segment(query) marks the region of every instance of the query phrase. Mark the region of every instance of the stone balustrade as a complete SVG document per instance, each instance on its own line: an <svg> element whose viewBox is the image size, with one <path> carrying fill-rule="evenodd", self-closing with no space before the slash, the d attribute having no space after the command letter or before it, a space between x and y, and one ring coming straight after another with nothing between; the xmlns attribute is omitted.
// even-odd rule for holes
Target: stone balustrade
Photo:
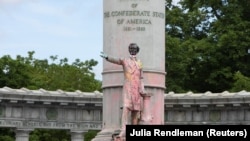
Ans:
<svg viewBox="0 0 250 141"><path fill-rule="evenodd" d="M197 93L194 94L190 92L183 94L179 94L169 93L165 95L165 124L249 124L250 116L250 92L242 91L234 93L230 93L226 91L221 93L214 93L208 92L199 94Z"/></svg>
<svg viewBox="0 0 250 141"><path fill-rule="evenodd" d="M102 126L103 94L97 91L93 92L84 92L78 91L72 92L68 92L60 90L54 91L48 91L43 89L35 90L30 90L25 88L19 89L15 89L4 87L0 89L0 127L8 127L16 129L16 141L28 141L29 133L36 128L57 129L71 130L71 137L72 141L78 141L83 140L82 134L90 130L101 130ZM194 93L190 92L184 93L178 93L178 94L171 92L164 95L165 124L169 125L170 124L250 124L250 92L243 91L232 93L226 91L221 93L213 93L209 92L203 93Z"/></svg>
<svg viewBox="0 0 250 141"><path fill-rule="evenodd" d="M32 131L36 128L55 129L61 129L70 130L71 134L71 141L83 141L83 133L89 130L101 130L102 126L102 94L98 92L89 93L85 92L78 91L72 92L66 92L61 90L55 91L48 91L43 89L35 90L29 90L24 88L20 89L13 89L6 87L0 89L0 127L7 127L16 129L16 141L28 141L30 131Z"/></svg>

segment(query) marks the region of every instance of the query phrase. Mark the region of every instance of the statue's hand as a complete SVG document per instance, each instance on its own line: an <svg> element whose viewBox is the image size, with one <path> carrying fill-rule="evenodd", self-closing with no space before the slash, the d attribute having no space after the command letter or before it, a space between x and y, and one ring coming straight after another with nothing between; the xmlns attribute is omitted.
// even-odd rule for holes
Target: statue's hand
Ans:
<svg viewBox="0 0 250 141"><path fill-rule="evenodd" d="M147 93L145 89L143 81L141 79L139 87L139 92L141 95L142 96L147 94Z"/></svg>
<svg viewBox="0 0 250 141"><path fill-rule="evenodd" d="M106 59L108 58L108 55L103 52L101 52L100 56Z"/></svg>
<svg viewBox="0 0 250 141"><path fill-rule="evenodd" d="M147 91L143 88L142 87L139 91L140 95L142 96L147 95Z"/></svg>

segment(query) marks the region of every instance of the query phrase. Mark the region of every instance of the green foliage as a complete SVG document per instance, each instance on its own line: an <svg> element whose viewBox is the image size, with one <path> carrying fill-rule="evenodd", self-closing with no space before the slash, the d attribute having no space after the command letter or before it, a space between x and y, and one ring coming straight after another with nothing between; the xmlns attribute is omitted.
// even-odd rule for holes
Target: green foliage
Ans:
<svg viewBox="0 0 250 141"><path fill-rule="evenodd" d="M234 76L235 82L231 90L231 91L236 92L242 91L243 90L250 91L250 78L248 77L244 77L246 76L242 75L242 73L238 71L239 72L236 72Z"/></svg>
<svg viewBox="0 0 250 141"><path fill-rule="evenodd" d="M231 91L238 91L245 90L250 91L250 54L246 51L250 49L250 0L244 0L239 1L233 0L183 0L179 3L181 6L172 5L172 0L166 0L166 65L166 92L173 91L177 93L190 91L197 92L204 92L208 91L215 92L221 92L226 90ZM17 56L15 60L8 56L3 56L0 60L0 87L9 86L7 87L18 88L25 87L31 89L37 89L41 88L49 90L55 90L59 89L69 91L80 90L86 92L97 90L101 91L101 82L94 79L95 74L92 72L92 68L98 63L94 60L89 60L82 62L77 58L74 63L69 64L67 58L58 60L58 56L51 56L49 61L48 59L41 60L33 58L34 52L28 52L28 57ZM52 135L64 135L61 140L68 139L68 132L60 133L57 131L49 131L35 130L29 140L49 141L53 138ZM6 141L11 140L13 135L9 138L5 135L13 133L5 133L2 129L3 135L0 131L0 140L5 139ZM85 135L85 140L90 140L97 132L92 131Z"/></svg>
<svg viewBox="0 0 250 141"><path fill-rule="evenodd" d="M8 128L0 128L0 141L15 141L15 134L13 130L14 129Z"/></svg>
<svg viewBox="0 0 250 141"><path fill-rule="evenodd" d="M61 130L43 129L36 129L31 132L29 137L29 141L71 141L71 138L70 131L66 130ZM15 141L15 134L14 129L10 128L0 128L0 141ZM88 132L84 133L83 132L84 140L85 141L90 141L96 136L98 132L101 132L98 130L89 130Z"/></svg>
<svg viewBox="0 0 250 141"><path fill-rule="evenodd" d="M185 48L181 48L180 45L180 40L177 38L166 35L166 40L168 41L166 47L166 68L167 72L166 83L167 91L181 92L185 92L185 90L183 88L185 80L187 76L185 73L185 69L188 61L189 61L188 57L187 59L183 59L186 54ZM168 47L173 47L174 45L174 48L170 48Z"/></svg>
<svg viewBox="0 0 250 141"><path fill-rule="evenodd" d="M98 132L101 132L98 130L89 130L88 132L84 134L84 141L90 141L96 136Z"/></svg>
<svg viewBox="0 0 250 141"><path fill-rule="evenodd" d="M13 60L10 56L6 55L7 56L3 56L0 60L0 86L8 86L13 88L17 88L26 87L29 85L30 81L29 70L29 66L26 64L22 62L17 58L17 60Z"/></svg>
<svg viewBox="0 0 250 141"><path fill-rule="evenodd" d="M50 58L52 62L51 64L47 59L41 60L33 58L34 52L28 52L28 57L23 57L19 56L15 59L13 59L9 56L3 56L0 60L0 86L2 87L7 86L13 88L20 88L25 87L29 89L38 89L42 88L48 90L56 90L60 89L66 91L72 91L79 90L85 92L92 92L96 90L101 91L101 81L95 79L95 75L92 71L93 67L97 65L97 61L93 60L93 59L83 62L77 59L70 65L67 58L62 59L56 64L57 56L51 56Z"/></svg>
<svg viewBox="0 0 250 141"><path fill-rule="evenodd" d="M71 139L70 140L70 135L69 131L65 130L58 130L42 129L36 129L30 133L30 135L29 140L32 141L70 141Z"/></svg>
<svg viewBox="0 0 250 141"><path fill-rule="evenodd" d="M8 135L2 135L4 136L0 136L0 141L15 141L15 139L14 139Z"/></svg>
<svg viewBox="0 0 250 141"><path fill-rule="evenodd" d="M177 93L186 91L201 92L211 91L212 92L221 92L227 90L233 90L238 84L239 79L235 79L235 72L240 71L244 77L249 78L250 76L250 56L247 52L250 47L250 22L249 13L250 1L246 0L239 1L231 0L226 1L222 0L216 0L210 1L198 0L194 1L190 0L183 0L179 2L180 6L171 5L172 0L166 0L166 69L167 73L166 78L166 82L167 92L172 91ZM242 85L241 89L248 89L247 85Z"/></svg>
<svg viewBox="0 0 250 141"><path fill-rule="evenodd" d="M7 55L0 58L0 87L8 86L9 87L18 89L24 87L30 89L38 89L42 88L46 90L56 90L60 89L66 91L74 91L79 90L85 92L92 92L96 90L101 91L101 81L94 79L95 75L92 71L94 66L96 66L98 62L92 59L87 61L83 62L78 59L76 59L73 63L69 64L67 58L62 59L58 61L56 56L51 56L49 62L47 59L41 60L33 57L36 52L32 51L28 53L28 57L23 57L19 55L14 59ZM69 131L61 130L52 130L40 129L36 129L30 133L30 141L70 141L70 135ZM2 128L4 129L0 129L0 141L15 141L15 135L12 130L7 128ZM93 131L86 134L88 140L95 136L95 132Z"/></svg>

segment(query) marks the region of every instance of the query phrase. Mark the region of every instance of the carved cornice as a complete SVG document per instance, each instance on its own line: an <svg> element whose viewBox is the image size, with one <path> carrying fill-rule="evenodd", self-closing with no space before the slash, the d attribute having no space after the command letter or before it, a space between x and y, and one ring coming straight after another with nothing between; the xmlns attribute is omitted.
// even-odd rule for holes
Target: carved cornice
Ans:
<svg viewBox="0 0 250 141"><path fill-rule="evenodd" d="M203 93L194 93L190 92L186 93L176 94L172 92L165 94L165 106L166 108L171 107L216 107L234 107L245 106L249 106L250 102L250 92L244 91L243 89L243 91L232 93L227 92L227 91L220 93L213 93L209 92Z"/></svg>
<svg viewBox="0 0 250 141"><path fill-rule="evenodd" d="M64 105L85 106L102 106L102 93L98 92L99 91L91 92L82 92L78 90L74 92L69 92L60 90L54 91L48 91L43 89L35 90L31 90L24 88L18 89L14 89L7 87L2 87L4 88L0 88L0 102L2 103L6 102L11 103L16 103L39 104L52 105L50 104L60 105Z"/></svg>
<svg viewBox="0 0 250 141"><path fill-rule="evenodd" d="M23 103L31 104L38 103L48 105L54 104L61 105L66 105L85 106L90 107L97 106L102 107L102 102L103 94L97 91L93 92L83 92L78 90L73 92L69 92L61 90L54 91L50 91L42 89L36 90L30 90L25 88L17 89L13 89L8 87L0 88L0 102L18 103L22 102ZM221 93L213 93L209 92L201 93L194 93L190 92L184 93L179 93L169 92L164 95L165 101L165 108L169 108L178 107L182 108L201 107L201 108L206 107L228 107L226 106L233 107L246 106L250 106L250 92L243 90L241 91L232 93L225 91Z"/></svg>

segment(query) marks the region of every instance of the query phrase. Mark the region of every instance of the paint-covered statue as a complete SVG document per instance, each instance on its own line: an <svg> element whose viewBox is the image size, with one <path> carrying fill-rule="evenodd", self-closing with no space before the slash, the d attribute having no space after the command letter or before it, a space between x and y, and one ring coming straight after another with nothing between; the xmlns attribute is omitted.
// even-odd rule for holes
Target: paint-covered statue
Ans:
<svg viewBox="0 0 250 141"><path fill-rule="evenodd" d="M124 74L124 79L125 77L123 88L123 102L122 123L122 127L121 131L119 135L120 137L124 137L125 135L125 129L126 125L128 122L128 116L130 111L131 113L131 123L134 125L138 124L140 118L140 114L142 111L143 106L142 95L146 93L142 79L143 79L143 76L142 65L141 61L137 59L136 55L139 51L139 46L135 43L131 43L128 48L129 54L130 52L130 57L128 58L115 58L108 55L102 52L100 56L104 58L108 61L123 66Z"/></svg>

